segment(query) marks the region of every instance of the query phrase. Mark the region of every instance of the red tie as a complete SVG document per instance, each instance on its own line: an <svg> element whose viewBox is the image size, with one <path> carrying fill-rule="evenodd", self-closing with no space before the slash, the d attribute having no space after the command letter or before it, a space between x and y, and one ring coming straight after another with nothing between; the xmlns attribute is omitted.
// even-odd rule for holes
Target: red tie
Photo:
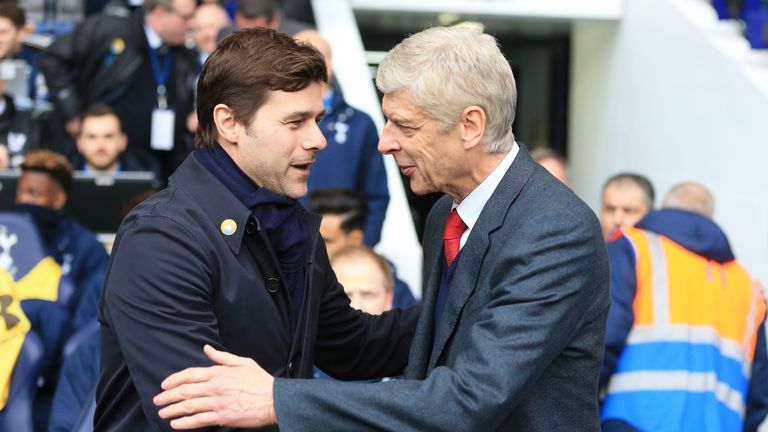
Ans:
<svg viewBox="0 0 768 432"><path fill-rule="evenodd" d="M467 227L455 209L453 209L447 218L444 236L444 247L445 255L448 267L450 267L459 252L460 246L460 240L463 233Z"/></svg>

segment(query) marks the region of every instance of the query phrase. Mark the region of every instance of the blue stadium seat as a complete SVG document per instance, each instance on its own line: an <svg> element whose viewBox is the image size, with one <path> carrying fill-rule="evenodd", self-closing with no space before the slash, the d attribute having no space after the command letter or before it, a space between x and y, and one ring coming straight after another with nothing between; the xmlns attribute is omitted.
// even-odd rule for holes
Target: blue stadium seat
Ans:
<svg viewBox="0 0 768 432"><path fill-rule="evenodd" d="M62 349L62 363L66 361L77 349L82 342L98 334L100 326L97 320L93 318L93 320L84 325L67 339Z"/></svg>
<svg viewBox="0 0 768 432"><path fill-rule="evenodd" d="M86 405L81 413L77 423L75 427L71 432L94 432L93 423L96 407L96 399L95 395L96 391L96 386L94 386L91 396L90 396L88 405Z"/></svg>
<svg viewBox="0 0 768 432"><path fill-rule="evenodd" d="M10 391L8 401L4 409L0 413L0 432L34 432L33 411L40 366L43 358L43 343L34 332L30 331L26 336L19 355L10 383Z"/></svg>
<svg viewBox="0 0 768 432"><path fill-rule="evenodd" d="M96 406L95 391L98 378L98 363L99 323L94 319L79 330L68 339L63 349L63 357L61 373L54 398L48 430L52 432L67 431L93 431L93 418Z"/></svg>
<svg viewBox="0 0 768 432"><path fill-rule="evenodd" d="M17 281L24 276L38 264L48 254L36 227L32 219L23 214L12 212L0 212L0 267L5 269ZM58 296L58 302L63 303L70 309L75 289L74 284L68 276L62 276L59 281Z"/></svg>

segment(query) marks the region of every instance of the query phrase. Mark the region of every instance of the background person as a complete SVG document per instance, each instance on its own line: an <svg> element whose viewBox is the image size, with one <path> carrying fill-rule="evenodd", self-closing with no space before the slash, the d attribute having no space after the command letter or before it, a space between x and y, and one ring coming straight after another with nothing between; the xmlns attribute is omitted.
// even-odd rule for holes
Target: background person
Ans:
<svg viewBox="0 0 768 432"><path fill-rule="evenodd" d="M634 226L647 213L653 209L655 196L652 184L646 177L635 173L619 173L608 179L603 185L601 198L600 221L604 238L608 241L617 228Z"/></svg>

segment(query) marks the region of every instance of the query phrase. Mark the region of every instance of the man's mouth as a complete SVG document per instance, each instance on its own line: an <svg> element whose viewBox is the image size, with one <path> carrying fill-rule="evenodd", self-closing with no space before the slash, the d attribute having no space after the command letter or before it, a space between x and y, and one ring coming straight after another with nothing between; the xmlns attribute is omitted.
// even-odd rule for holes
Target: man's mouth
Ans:
<svg viewBox="0 0 768 432"><path fill-rule="evenodd" d="M399 166L401 173L405 176L409 176L412 174L415 169L415 167L413 166Z"/></svg>
<svg viewBox="0 0 768 432"><path fill-rule="evenodd" d="M289 166L291 167L303 173L304 173L308 174L310 170L311 165L315 162L314 158L313 160L297 162L298 163L293 163Z"/></svg>

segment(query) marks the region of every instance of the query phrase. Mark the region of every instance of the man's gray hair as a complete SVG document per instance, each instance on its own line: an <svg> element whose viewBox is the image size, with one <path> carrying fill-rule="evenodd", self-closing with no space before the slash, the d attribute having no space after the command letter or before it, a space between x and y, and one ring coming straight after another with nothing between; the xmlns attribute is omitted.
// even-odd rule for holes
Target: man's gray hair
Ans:
<svg viewBox="0 0 768 432"><path fill-rule="evenodd" d="M680 209L696 213L700 215L711 219L714 214L714 208L715 204L713 195L706 187L698 183L692 182L683 182L672 187L664 199L662 208L669 208Z"/></svg>
<svg viewBox="0 0 768 432"><path fill-rule="evenodd" d="M414 103L428 115L438 121L441 132L448 132L456 123L462 111L469 106L480 106L485 113L487 120L485 133L481 142L487 145L489 152L500 152L510 150L514 141L512 126L515 117L516 97L516 87L511 67L500 50L495 38L476 29L459 27L434 27L410 36L392 49L384 58L379 66L376 81L377 88L385 94L404 89L408 92Z"/></svg>

